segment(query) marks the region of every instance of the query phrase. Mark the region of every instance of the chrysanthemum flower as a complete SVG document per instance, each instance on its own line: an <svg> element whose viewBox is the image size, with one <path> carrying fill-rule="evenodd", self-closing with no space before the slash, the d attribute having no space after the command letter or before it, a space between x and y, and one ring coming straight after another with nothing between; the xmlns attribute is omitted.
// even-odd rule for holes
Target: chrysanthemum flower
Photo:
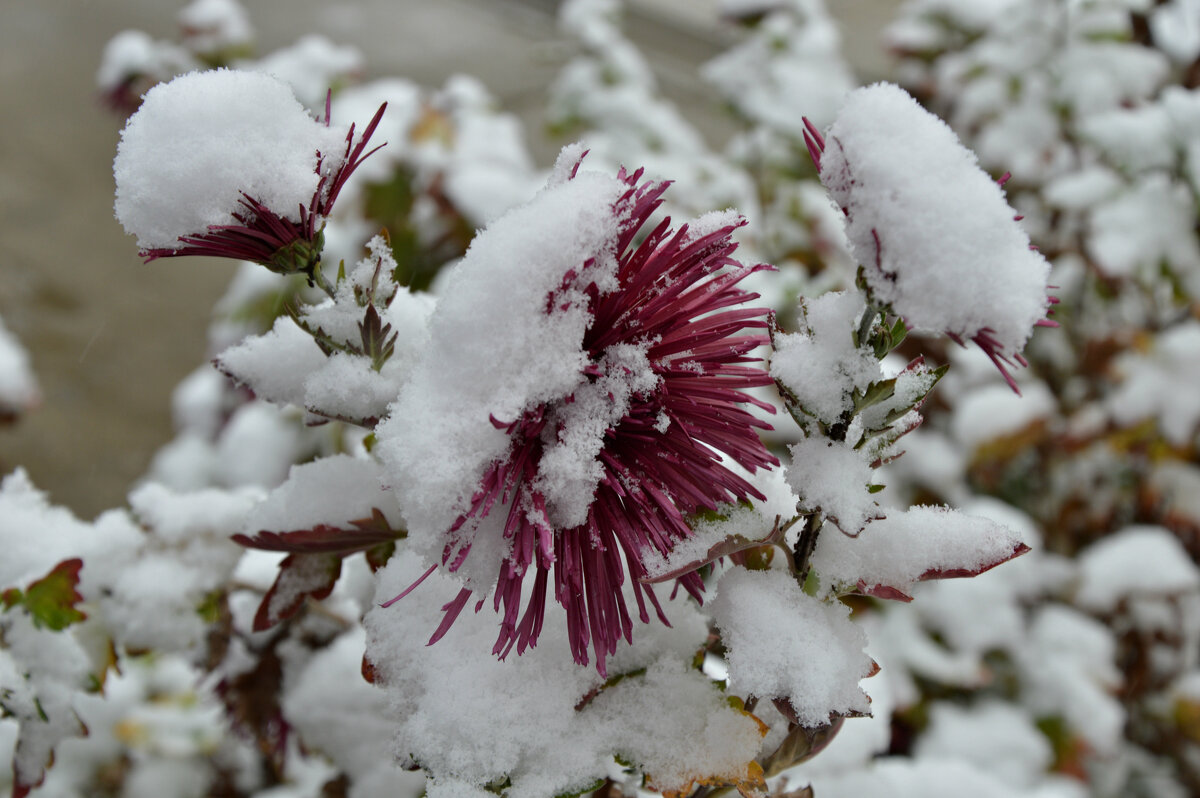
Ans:
<svg viewBox="0 0 1200 798"><path fill-rule="evenodd" d="M737 287L742 278L767 266L745 266L734 260L731 233L743 220L728 212L673 229L666 218L638 241L668 184L642 180L642 171L610 177L578 171L578 150L562 155L555 180L529 204L500 219L479 235L449 283L431 322L431 347L377 434L409 524L409 544L467 581L430 642L444 636L473 594L490 592L502 620L494 654L521 653L537 641L549 596L564 608L574 661L586 665L591 647L600 673L622 637L631 640L632 622L624 586L628 579L641 622L650 622L648 604L667 622L651 587L642 583L644 558L664 554L691 534L688 517L728 502L764 498L730 463L752 471L778 464L755 432L768 426L743 406L771 407L744 392L772 381L750 352L767 341L768 308L743 306L758 296ZM697 598L703 583L695 572L679 580Z"/></svg>
<svg viewBox="0 0 1200 798"><path fill-rule="evenodd" d="M914 330L945 334L958 343L972 340L990 357L1013 390L1018 388L1008 369L1026 364L1021 354L1034 326L1057 326L1048 317L1055 299L1047 295L1048 262L1032 247L999 183L991 179L945 123L922 108L898 86L880 83L852 92L825 136L807 122L806 143L825 187L846 216L846 233L872 298L891 307Z"/></svg>
<svg viewBox="0 0 1200 798"><path fill-rule="evenodd" d="M145 261L192 254L254 261L282 274L303 273L313 279L323 245L323 225L345 183L361 162L372 153L366 147L386 108L385 102L357 137L354 124L344 131L330 126L330 103L327 97L324 122L313 119L282 82L268 75L227 70L192 73L152 88L125 128L114 167L117 184L116 214L129 231L138 235Z"/></svg>

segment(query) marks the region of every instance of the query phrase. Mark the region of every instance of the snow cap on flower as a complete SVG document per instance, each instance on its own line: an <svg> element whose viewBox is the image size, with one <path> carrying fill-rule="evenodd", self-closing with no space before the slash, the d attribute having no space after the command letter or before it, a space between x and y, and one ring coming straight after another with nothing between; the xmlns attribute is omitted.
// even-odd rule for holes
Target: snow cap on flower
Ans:
<svg viewBox="0 0 1200 798"><path fill-rule="evenodd" d="M990 356L1015 390L1007 368L1024 361L1020 354L1035 325L1054 325L1045 318L1052 300L1047 294L1048 263L1031 245L1001 187L980 168L975 155L964 147L950 128L897 86L880 83L853 91L823 138L813 127L807 139L823 183L845 215L847 235L874 300L888 304L913 329L946 334L958 342L973 340Z"/></svg>
<svg viewBox="0 0 1200 798"><path fill-rule="evenodd" d="M579 170L580 149L566 149L548 185L535 199L488 225L450 276L430 324L430 344L377 432L378 446L406 512L410 545L466 582L434 637L439 639L474 592L492 595L503 621L494 653L504 656L515 644L518 653L537 641L548 594L566 610L575 661L586 664L590 645L601 670L620 637L631 638L632 621L620 586L645 575L643 556L666 553L690 534L687 516L725 503L763 496L722 461L722 454L750 471L777 465L755 433L765 425L741 406L757 402L743 391L772 382L749 352L766 341L767 308L738 306L756 297L736 285L757 269L733 261L735 217L718 213L672 230L668 218L635 243L668 186L623 171L616 177ZM650 588L634 583L638 616L648 623L647 602L658 605ZM703 589L698 576L690 574L681 581L694 594Z"/></svg>
<svg viewBox="0 0 1200 798"><path fill-rule="evenodd" d="M122 132L114 167L116 183L115 215L127 231L135 235L146 259L193 254L253 260L280 272L303 271L319 255L321 227L346 179L364 157L366 143L385 110L382 106L355 141L355 129L331 126L313 118L283 82L266 74L223 69L185 74L151 89Z"/></svg>

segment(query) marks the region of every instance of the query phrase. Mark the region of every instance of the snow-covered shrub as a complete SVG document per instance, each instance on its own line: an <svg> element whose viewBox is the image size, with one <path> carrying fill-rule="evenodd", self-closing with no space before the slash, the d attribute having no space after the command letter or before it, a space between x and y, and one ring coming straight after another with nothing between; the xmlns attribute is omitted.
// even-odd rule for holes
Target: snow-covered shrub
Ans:
<svg viewBox="0 0 1200 798"><path fill-rule="evenodd" d="M250 30L235 3L195 2L184 12L184 50L105 84L110 89L158 79L127 124L116 163L118 216L149 259L207 253L246 261L210 329L211 362L176 392L177 435L121 508L87 523L50 504L19 470L0 486L0 544L11 553L0 574L0 741L14 752L14 795L513 796L719 795L898 794L1081 795L1065 772L1117 786L1167 776L1151 756L1169 723L1195 725L1199 576L1161 519L1121 518L1075 562L1045 550L1055 531L1032 508L972 499L989 477L1010 482L1058 417L1063 360L1034 328L1049 325L1048 262L1031 244L1005 193L1027 187L988 176L947 126L890 83L854 90L820 2L726 3L748 36L707 72L746 127L725 153L711 148L657 92L652 72L618 27L619 3L566 3L562 23L584 46L552 91L551 118L586 143L568 145L548 173L534 168L516 127L475 80L457 77L435 92L396 78L353 86L355 66L307 39L288 54L249 61ZM1187 390L1187 324L1111 361L1121 385L1071 430L1158 421L1177 450L1190 443L1193 409L1133 380ZM1185 497L1195 479L1181 456L1158 459L1146 491ZM1113 479L1096 456L1051 474L1077 491L1079 475ZM1123 651L1139 658L1138 696L1115 665ZM1127 99L1085 84L1097 103Z"/></svg>

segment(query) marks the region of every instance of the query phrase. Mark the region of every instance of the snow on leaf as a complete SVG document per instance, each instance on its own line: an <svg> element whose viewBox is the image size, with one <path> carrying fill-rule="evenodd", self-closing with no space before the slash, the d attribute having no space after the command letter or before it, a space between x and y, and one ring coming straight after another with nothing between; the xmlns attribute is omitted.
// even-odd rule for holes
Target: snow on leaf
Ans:
<svg viewBox="0 0 1200 798"><path fill-rule="evenodd" d="M264 597L255 616L253 627L254 631L263 631L296 614L308 596L318 601L329 596L341 572L342 557L335 553L290 553L280 565L280 571L275 581Z"/></svg>
<svg viewBox="0 0 1200 798"><path fill-rule="evenodd" d="M73 711L69 712L69 717L51 719L39 705L37 707L40 717L20 717L20 728L13 757L13 773L12 798L23 798L43 783L47 772L55 763L54 747L63 739L70 736L87 736L87 728Z"/></svg>
<svg viewBox="0 0 1200 798"><path fill-rule="evenodd" d="M863 652L866 641L865 632L849 619L849 608L839 603L826 603L804 593L791 575L781 568L756 572L734 567L723 574L717 586L717 594L709 606L727 648L726 661L729 667L729 688L741 694L789 701L795 722L811 728L827 725L834 716L869 713L869 701L857 683L874 672L875 662ZM845 537L834 533L827 537Z"/></svg>
<svg viewBox="0 0 1200 798"><path fill-rule="evenodd" d="M642 579L643 583L654 584L674 580L725 557L761 546L773 537L774 532L765 539L751 539L739 534L731 535L714 544L700 557L674 567L662 573L655 573Z"/></svg>
<svg viewBox="0 0 1200 798"><path fill-rule="evenodd" d="M234 534L231 539L248 548L296 553L321 553L346 555L369 550L405 537L405 531L393 528L379 508L373 508L371 517L348 521L351 529L329 524L316 524L309 528L281 532L262 530L252 537L244 534Z"/></svg>
<svg viewBox="0 0 1200 798"><path fill-rule="evenodd" d="M74 606L84 599L77 590L83 562L79 557L60 562L45 576L29 585L25 592L11 587L0 596L6 610L20 604L29 613L35 626L59 631L76 622L83 620L88 616Z"/></svg>
<svg viewBox="0 0 1200 798"><path fill-rule="evenodd" d="M665 798L686 798L693 793L695 786L733 787L739 794L746 797L753 796L765 795L766 783L762 767L755 760L746 764L744 773L732 778L728 775L720 775L695 779L680 789L667 789L661 791ZM647 776L646 787L651 790L657 790L652 776Z"/></svg>
<svg viewBox="0 0 1200 798"><path fill-rule="evenodd" d="M872 522L855 538L837 534L821 535L811 561L828 593L855 593L893 600L909 601L909 592L917 581L975 576L1030 550L1015 532L989 519L969 515L945 507L917 506L903 512L893 512L886 518Z"/></svg>

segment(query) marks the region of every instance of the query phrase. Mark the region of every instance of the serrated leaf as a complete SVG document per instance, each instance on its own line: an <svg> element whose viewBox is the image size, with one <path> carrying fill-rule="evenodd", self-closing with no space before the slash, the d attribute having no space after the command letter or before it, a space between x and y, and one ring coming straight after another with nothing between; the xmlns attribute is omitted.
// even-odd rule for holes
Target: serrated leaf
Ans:
<svg viewBox="0 0 1200 798"><path fill-rule="evenodd" d="M25 592L13 587L7 590L0 597L7 610L19 604L29 613L35 626L60 631L74 623L86 619L87 615L75 607L84 598L78 592L79 573L83 566L82 558L72 558L59 563L45 576L29 585Z"/></svg>
<svg viewBox="0 0 1200 798"><path fill-rule="evenodd" d="M318 553L298 553L289 555L282 562L276 579L264 597L255 616L252 629L257 632L263 631L294 615L309 597L318 600L325 598L331 593L341 572L342 559L338 554Z"/></svg>
<svg viewBox="0 0 1200 798"><path fill-rule="evenodd" d="M248 548L295 553L335 553L343 556L371 549L381 544L391 543L406 536L406 530L393 528L382 511L372 507L372 515L366 518L348 521L349 528L324 524L317 524L310 528L281 532L262 530L252 537L244 534L235 534L231 538L239 544Z"/></svg>
<svg viewBox="0 0 1200 798"><path fill-rule="evenodd" d="M864 409L889 399L895 394L896 377L871 383L862 395L854 395L853 413L857 413Z"/></svg>

